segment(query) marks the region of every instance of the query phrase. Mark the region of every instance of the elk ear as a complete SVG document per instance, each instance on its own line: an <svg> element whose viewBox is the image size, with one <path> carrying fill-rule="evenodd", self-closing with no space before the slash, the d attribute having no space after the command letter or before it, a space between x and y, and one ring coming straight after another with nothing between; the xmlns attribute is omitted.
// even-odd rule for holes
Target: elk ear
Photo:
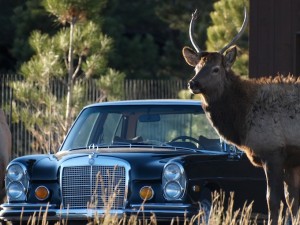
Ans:
<svg viewBox="0 0 300 225"><path fill-rule="evenodd" d="M237 52L236 46L233 46L229 48L226 52L224 58L225 68L228 72L229 71L234 63L236 58Z"/></svg>
<svg viewBox="0 0 300 225"><path fill-rule="evenodd" d="M182 53L186 62L191 66L195 67L198 63L200 59L199 55L192 49L188 47L184 47L182 51Z"/></svg>

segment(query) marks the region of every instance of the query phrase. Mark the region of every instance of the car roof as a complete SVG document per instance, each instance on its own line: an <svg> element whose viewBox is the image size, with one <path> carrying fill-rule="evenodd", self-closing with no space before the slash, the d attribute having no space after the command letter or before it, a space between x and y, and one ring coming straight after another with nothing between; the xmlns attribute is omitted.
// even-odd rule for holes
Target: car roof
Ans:
<svg viewBox="0 0 300 225"><path fill-rule="evenodd" d="M181 105L185 106L188 105L201 106L201 102L198 100L191 100L171 99L154 99L152 100L130 100L114 101L97 103L91 104L86 106L85 108L87 108L97 106L116 106L135 105Z"/></svg>

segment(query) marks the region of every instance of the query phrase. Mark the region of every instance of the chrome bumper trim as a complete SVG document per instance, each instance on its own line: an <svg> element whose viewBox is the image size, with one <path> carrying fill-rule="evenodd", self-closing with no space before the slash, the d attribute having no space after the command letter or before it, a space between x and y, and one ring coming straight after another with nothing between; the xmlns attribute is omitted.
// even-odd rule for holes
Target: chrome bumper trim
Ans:
<svg viewBox="0 0 300 225"><path fill-rule="evenodd" d="M17 209L21 209L26 207L28 209L38 209L43 208L41 209L46 208L55 208L56 206L57 205L46 204L48 203L42 204L38 204L22 203L2 203L4 204L0 205L0 208L4 209L11 208Z"/></svg>
<svg viewBox="0 0 300 225"><path fill-rule="evenodd" d="M37 215L47 213L47 220L51 221L56 220L68 219L69 220L87 220L88 218L92 218L96 215L99 217L104 217L107 212L106 210L98 209L59 209L57 205L43 204L23 204L19 203L13 204L6 203L1 205L0 218L7 221L20 221L20 216L22 213L22 219L26 220L35 213ZM177 217L182 218L186 218L187 214L196 214L197 212L196 208L194 208L189 204L176 204L136 204L130 205L130 208L122 210L109 210L110 215L115 216L122 218L124 214L129 215L137 215L145 216L155 214L157 219L157 220L161 220L173 218Z"/></svg>
<svg viewBox="0 0 300 225"><path fill-rule="evenodd" d="M178 209L182 210L191 208L194 207L190 204L174 203L147 203L143 204L131 204L131 207L137 209L135 208L152 209L159 209L161 210L166 209L171 210L175 209L179 210Z"/></svg>

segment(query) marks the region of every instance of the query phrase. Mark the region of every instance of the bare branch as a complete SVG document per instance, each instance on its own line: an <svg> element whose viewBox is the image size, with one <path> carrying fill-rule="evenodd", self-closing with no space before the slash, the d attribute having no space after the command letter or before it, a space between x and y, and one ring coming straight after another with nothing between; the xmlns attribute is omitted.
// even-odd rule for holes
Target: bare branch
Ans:
<svg viewBox="0 0 300 225"><path fill-rule="evenodd" d="M75 80L78 74L81 67L82 61L82 57L80 54L77 66L73 74L72 79Z"/></svg>

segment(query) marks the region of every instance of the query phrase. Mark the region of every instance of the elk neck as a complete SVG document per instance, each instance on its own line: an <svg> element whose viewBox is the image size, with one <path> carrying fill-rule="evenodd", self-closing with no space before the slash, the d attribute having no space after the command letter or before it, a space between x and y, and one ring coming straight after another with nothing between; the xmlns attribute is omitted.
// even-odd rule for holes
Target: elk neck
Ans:
<svg viewBox="0 0 300 225"><path fill-rule="evenodd" d="M255 88L249 80L244 80L231 72L226 74L226 78L224 82L224 86L220 94L220 89L213 94L215 96L203 95L204 100L203 105L204 110L208 118L212 123L214 127L223 138L229 142L237 145L241 145L246 135L246 126L245 121L253 100L253 96L256 94Z"/></svg>

